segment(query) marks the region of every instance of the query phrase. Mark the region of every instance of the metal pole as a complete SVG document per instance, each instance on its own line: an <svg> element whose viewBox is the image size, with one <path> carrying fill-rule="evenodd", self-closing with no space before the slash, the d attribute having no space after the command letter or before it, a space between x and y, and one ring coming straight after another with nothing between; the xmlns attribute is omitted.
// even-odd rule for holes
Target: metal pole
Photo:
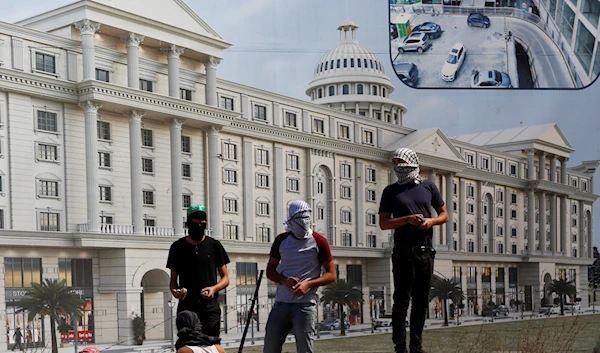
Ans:
<svg viewBox="0 0 600 353"><path fill-rule="evenodd" d="M173 322L173 305L169 303L170 311L170 327L171 345L171 351L175 351L174 346L174 341Z"/></svg>
<svg viewBox="0 0 600 353"><path fill-rule="evenodd" d="M73 316L74 330L74 352L77 353L78 353L78 329L77 324L78 326L77 314L74 314Z"/></svg>
<svg viewBox="0 0 600 353"><path fill-rule="evenodd" d="M246 323L239 348L238 353L242 353L243 347L248 330L248 326L250 325L252 317L252 314L253 308L258 298L258 293L260 285L264 272L264 270L261 270L260 272L255 290L254 296L252 298L252 302L250 310L247 317Z"/></svg>

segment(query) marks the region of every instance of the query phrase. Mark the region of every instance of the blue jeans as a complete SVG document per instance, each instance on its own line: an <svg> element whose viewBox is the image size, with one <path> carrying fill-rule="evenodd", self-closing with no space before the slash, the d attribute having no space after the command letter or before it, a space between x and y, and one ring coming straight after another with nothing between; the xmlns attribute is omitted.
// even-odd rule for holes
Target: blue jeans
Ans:
<svg viewBox="0 0 600 353"><path fill-rule="evenodd" d="M313 353L313 346L316 329L315 328L317 319L316 314L316 303L311 302L305 303L285 303L276 301L270 313L266 326L266 330L263 353L282 353L282 346L285 342L287 335L292 331L295 336L297 353Z"/></svg>

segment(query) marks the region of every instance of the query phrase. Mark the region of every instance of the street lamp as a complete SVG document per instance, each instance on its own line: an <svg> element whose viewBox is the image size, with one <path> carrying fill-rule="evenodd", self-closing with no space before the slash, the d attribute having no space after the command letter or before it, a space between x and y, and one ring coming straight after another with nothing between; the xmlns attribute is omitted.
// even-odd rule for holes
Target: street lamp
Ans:
<svg viewBox="0 0 600 353"><path fill-rule="evenodd" d="M525 305L524 301L525 297L524 299L524 292L522 289L519 293L521 296L523 300L521 302L521 318L523 321L523 317L524 303Z"/></svg>
<svg viewBox="0 0 600 353"><path fill-rule="evenodd" d="M170 331L171 345L171 351L175 351L174 346L174 341L173 322L173 308L175 304L175 300L171 299L168 301L168 305L170 309L170 328L169 333Z"/></svg>

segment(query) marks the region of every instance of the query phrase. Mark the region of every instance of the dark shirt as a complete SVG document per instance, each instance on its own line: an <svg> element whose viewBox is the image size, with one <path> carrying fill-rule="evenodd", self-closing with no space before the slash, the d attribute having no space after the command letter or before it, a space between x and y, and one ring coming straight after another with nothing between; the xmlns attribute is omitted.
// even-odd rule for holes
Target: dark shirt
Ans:
<svg viewBox="0 0 600 353"><path fill-rule="evenodd" d="M445 204L437 186L432 182L428 180L423 180L420 184L411 183L403 185L396 183L387 186L384 190L381 199L379 214L384 213L389 213L395 218L416 214L421 214L426 218L432 218L431 207L437 210ZM395 229L394 236L394 246L419 246L423 245L428 246L432 246L433 229L422 230L415 226L408 224Z"/></svg>
<svg viewBox="0 0 600 353"><path fill-rule="evenodd" d="M213 286L218 283L217 276L217 270L224 265L228 264L230 260L225 250L219 241L209 237L205 237L203 241L198 245L194 245L190 243L183 237L174 242L170 247L167 263L167 268L177 272L179 287L188 289L186 300L196 300L202 298L200 293L203 288ZM217 298L218 294L217 292L214 297Z"/></svg>

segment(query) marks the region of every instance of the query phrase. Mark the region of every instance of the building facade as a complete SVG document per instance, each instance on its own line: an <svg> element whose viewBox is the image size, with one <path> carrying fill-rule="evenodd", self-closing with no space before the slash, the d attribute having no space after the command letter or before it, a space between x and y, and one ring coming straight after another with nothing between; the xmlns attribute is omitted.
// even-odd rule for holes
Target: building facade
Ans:
<svg viewBox="0 0 600 353"><path fill-rule="evenodd" d="M415 130L401 125L408 108L388 97L394 88L379 58L356 40L357 25L347 20L339 27L340 43L319 60L307 92L310 102L219 79L218 69L225 50L231 46L180 0L123 1L83 0L13 24L0 23L0 269L0 318L6 323L7 335L0 338L0 346L12 347L15 327L23 328L31 346L49 339L49 318L27 319L26 313L15 313L19 303L33 283L46 279L65 279L86 301L86 312L78 321L79 339L98 343L131 341L131 316L140 314L147 323L147 339L164 339L171 336L167 262L169 244L185 234L184 217L187 206L204 202L208 207L210 235L220 240L230 255L231 284L221 295L224 332L242 330L260 270L265 269L272 240L282 230L290 201L306 199L313 207L313 229L327 236L335 258L338 275L362 289L364 302L360 310L351 312L351 322L370 322L372 316L391 310L392 281L390 232L379 230L377 214L382 190L395 179L390 170L391 150L407 146L419 152L424 177L434 179L448 204L451 221L435 230L436 275L460 281L471 307L490 301L507 302L522 296L530 309L539 307L548 278L574 279L584 306L587 299L587 270L592 254L592 206L597 197L592 189L596 160L569 169L566 164L573 150L555 123L451 138L438 129ZM259 290L256 330L263 330L275 293L275 285L265 278ZM337 315L337 309L321 305L318 317ZM161 14L150 11L161 2Z"/></svg>

